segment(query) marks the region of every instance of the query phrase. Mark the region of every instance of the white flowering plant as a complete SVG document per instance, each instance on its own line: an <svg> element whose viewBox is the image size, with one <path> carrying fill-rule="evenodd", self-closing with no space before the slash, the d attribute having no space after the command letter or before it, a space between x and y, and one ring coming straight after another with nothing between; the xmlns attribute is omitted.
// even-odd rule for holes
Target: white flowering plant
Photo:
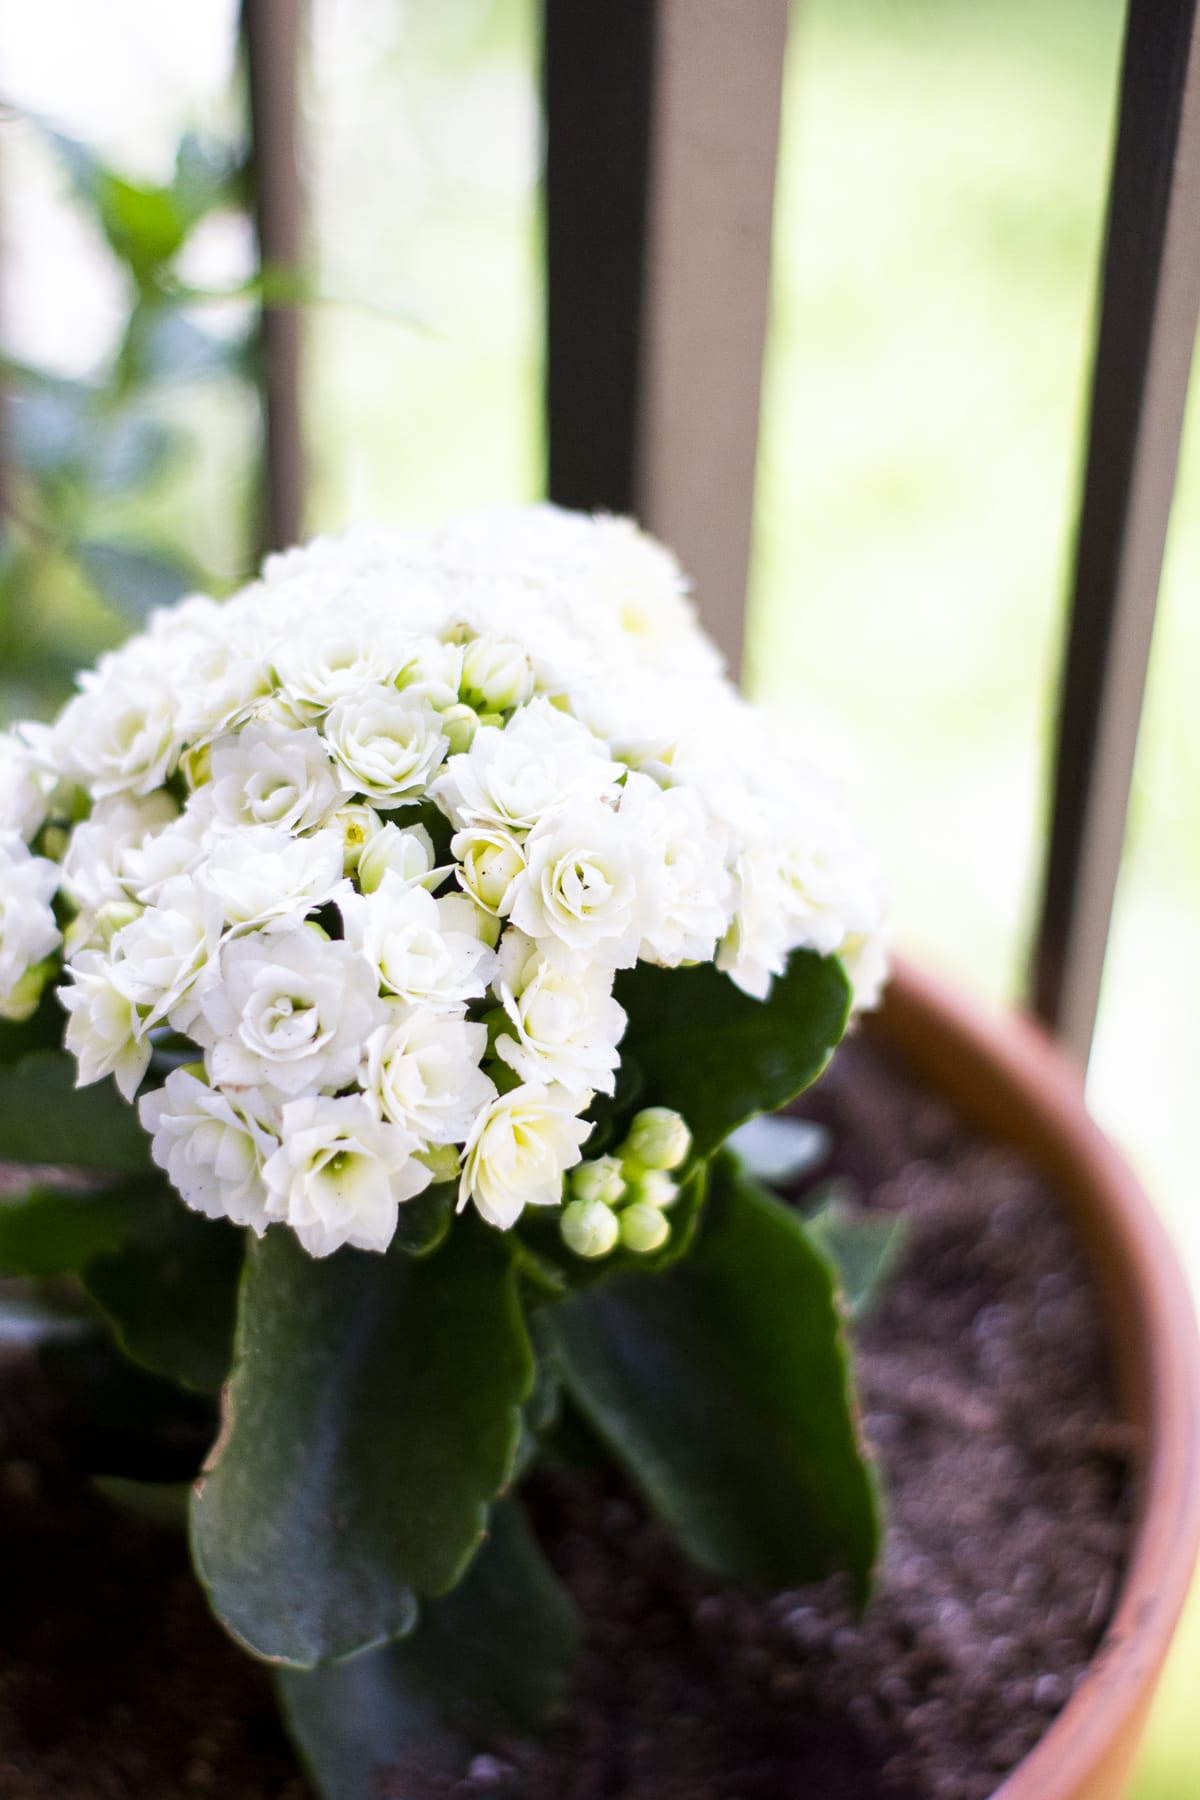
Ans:
<svg viewBox="0 0 1200 1800"><path fill-rule="evenodd" d="M540 1456L565 1457L584 1435L623 1467L694 1558L722 1575L783 1585L841 1566L864 1585L878 1534L872 1484L857 1438L834 1271L805 1225L721 1147L743 1121L782 1106L821 1072L856 1006L873 1002L882 977L882 911L876 872L830 796L737 694L696 622L675 559L628 522L536 507L467 517L426 533L349 535L270 559L260 580L221 604L200 596L153 615L145 631L100 661L52 725L21 725L0 740L0 1158L57 1169L0 1205L0 1270L75 1278L121 1352L210 1416L212 1443L189 1498L194 1561L219 1619L249 1651L275 1664L298 1738L327 1794L372 1793L373 1768L414 1739L451 1748L542 1718L562 1689L576 1626L522 1514L520 1486Z"/></svg>

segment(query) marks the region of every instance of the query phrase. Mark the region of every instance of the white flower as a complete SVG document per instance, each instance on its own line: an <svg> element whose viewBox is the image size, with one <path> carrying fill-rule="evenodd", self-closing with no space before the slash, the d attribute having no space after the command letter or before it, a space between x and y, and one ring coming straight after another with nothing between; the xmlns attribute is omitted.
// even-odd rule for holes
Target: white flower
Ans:
<svg viewBox="0 0 1200 1800"><path fill-rule="evenodd" d="M220 980L207 987L191 1035L208 1051L207 1066L215 1084L231 1089L258 1088L271 1095L293 1097L305 1090L338 1089L354 1082L363 1043L384 1014L373 973L365 959L344 942L332 941L317 929L302 925L289 930L253 934L227 943L220 957Z"/></svg>
<svg viewBox="0 0 1200 1800"><path fill-rule="evenodd" d="M0 1017L19 1020L34 1012L42 988L26 993L26 975L59 945L61 938L51 904L61 878L58 866L44 858L32 855L16 831L0 832Z"/></svg>
<svg viewBox="0 0 1200 1800"><path fill-rule="evenodd" d="M717 942L726 930L731 908L732 882L725 862L727 833L713 822L696 794L683 787L660 788L647 776L630 773L621 794L620 813L644 846L646 879L654 881L661 910L647 930L638 951L639 957L670 966L686 962L712 961Z"/></svg>
<svg viewBox="0 0 1200 1800"><path fill-rule="evenodd" d="M47 798L36 761L27 749L12 732L2 732L0 736L0 837L13 831L27 843L35 836L46 818Z"/></svg>
<svg viewBox="0 0 1200 1800"><path fill-rule="evenodd" d="M124 795L98 802L87 819L75 826L61 864L64 890L79 909L92 912L107 903L125 898L127 889L123 876L127 853L179 817L179 809L171 795L160 790L142 799Z"/></svg>
<svg viewBox="0 0 1200 1800"><path fill-rule="evenodd" d="M495 1086L479 1067L487 1044L487 1028L458 1017L393 1001L387 1003L387 1020L367 1040L364 1061L364 1084L386 1118L412 1132L426 1144L447 1145L464 1140L478 1111L495 1097Z"/></svg>
<svg viewBox="0 0 1200 1800"><path fill-rule="evenodd" d="M184 876L165 884L158 905L146 908L138 918L115 934L111 947L113 984L135 1007L135 1035L141 1037L168 1018L175 1030L188 1032L200 1005L205 987L213 977L212 961L221 938L223 921L219 901L196 881Z"/></svg>
<svg viewBox="0 0 1200 1800"><path fill-rule="evenodd" d="M465 1146L458 1205L460 1211L470 1200L487 1223L503 1230L513 1226L526 1205L555 1205L561 1202L564 1173L581 1159L581 1147L591 1130L590 1124L575 1116L574 1098L555 1088L523 1085L497 1097L478 1117Z"/></svg>
<svg viewBox="0 0 1200 1800"><path fill-rule="evenodd" d="M533 693L534 677L528 653L523 644L485 635L474 637L464 648L462 662L461 699L480 713L501 713L522 705Z"/></svg>
<svg viewBox="0 0 1200 1800"><path fill-rule="evenodd" d="M525 872L525 859L520 845L510 833L499 827L473 827L456 833L451 843L451 851L457 862L456 877L463 888L477 903L493 916L504 917L510 912L520 878Z"/></svg>
<svg viewBox="0 0 1200 1800"><path fill-rule="evenodd" d="M128 894L145 905L156 904L166 886L179 877L191 875L203 862L206 850L204 820L190 807L185 813L161 830L148 833L137 842L123 847L117 855L116 870L123 888Z"/></svg>
<svg viewBox="0 0 1200 1800"><path fill-rule="evenodd" d="M219 740L212 748L209 800L214 817L227 828L242 825L269 825L300 833L321 825L342 799L340 785L319 733L315 729L288 730L273 725L249 724L239 735Z"/></svg>
<svg viewBox="0 0 1200 1800"><path fill-rule="evenodd" d="M479 938L462 929L460 917L449 900L438 901L421 885L404 885L396 875L388 874L377 891L367 895L348 893L339 899L347 941L366 955L384 991L406 1001L453 1009L483 995L494 970L495 955Z"/></svg>
<svg viewBox="0 0 1200 1800"><path fill-rule="evenodd" d="M60 1000L70 1015L65 1035L65 1046L78 1062L77 1086L87 1086L112 1073L125 1100L132 1100L152 1057L150 1038L141 1033L139 1016L133 1001L113 980L114 965L111 956L95 951L86 951L78 955L68 970L74 985L59 989Z"/></svg>
<svg viewBox="0 0 1200 1800"><path fill-rule="evenodd" d="M379 1118L363 1095L340 1097L312 1096L291 1101L281 1110L280 1147L266 1162L263 1173L268 1195L266 1207L268 1217L286 1220L310 1254L322 1258L348 1243L365 1250L384 1251L395 1232L399 1205L429 1186L431 1173L412 1157L417 1141L400 1127Z"/></svg>
<svg viewBox="0 0 1200 1800"><path fill-rule="evenodd" d="M351 698L366 688L390 685L419 646L413 634L394 627L389 636L372 630L367 619L350 622L328 616L306 620L301 628L281 634L275 650L275 666L282 694L300 721L315 718L344 699Z"/></svg>
<svg viewBox="0 0 1200 1800"><path fill-rule="evenodd" d="M357 871L359 888L365 893L376 891L390 871L405 884L420 882L429 885L427 879L435 873L434 847L427 831L420 825L401 827L388 820L361 852Z"/></svg>
<svg viewBox="0 0 1200 1800"><path fill-rule="evenodd" d="M660 886L653 878L653 854L647 867L647 846L639 842L630 822L599 800L566 803L535 827L526 841L527 870L511 906L511 921L533 938L551 937L612 967L629 967L636 959L639 944L657 929L662 917Z"/></svg>
<svg viewBox="0 0 1200 1800"><path fill-rule="evenodd" d="M484 726L475 735L469 751L451 758L430 789L433 796L456 826L495 826L521 832L531 830L547 813L572 796L591 797L614 793L614 785L623 771L589 730L539 696L514 716L504 728Z"/></svg>
<svg viewBox="0 0 1200 1800"><path fill-rule="evenodd" d="M613 971L584 957L561 952L556 944L541 946L511 928L501 940L496 990L516 1034L497 1037L496 1054L526 1082L556 1085L574 1096L595 1089L612 1094L619 1060L617 1045L626 1026L626 1013L612 997Z"/></svg>
<svg viewBox="0 0 1200 1800"><path fill-rule="evenodd" d="M267 1223L262 1167L279 1143L267 1125L268 1110L261 1096L249 1090L236 1098L210 1086L187 1067L171 1071L164 1087L141 1097L138 1114L145 1129L152 1134L151 1155L189 1207L211 1218L227 1218L262 1235Z"/></svg>
<svg viewBox="0 0 1200 1800"><path fill-rule="evenodd" d="M294 838L284 829L256 825L218 838L211 847L203 867L203 881L221 901L227 923L236 929L260 926L281 927L295 922L308 912L332 898L343 880L343 850L341 833L327 827L306 838Z"/></svg>
<svg viewBox="0 0 1200 1800"><path fill-rule="evenodd" d="M49 746L57 772L85 786L96 800L124 793L148 797L174 770L183 742L179 729L177 701L169 688L146 671L137 676L131 672L122 679L95 680L67 705L54 727Z"/></svg>
<svg viewBox="0 0 1200 1800"><path fill-rule="evenodd" d="M445 756L449 742L441 730L437 714L429 707L414 703L393 688L376 687L367 689L338 703L323 724L328 746L344 771L343 784L348 789L393 806L423 798L431 776Z"/></svg>

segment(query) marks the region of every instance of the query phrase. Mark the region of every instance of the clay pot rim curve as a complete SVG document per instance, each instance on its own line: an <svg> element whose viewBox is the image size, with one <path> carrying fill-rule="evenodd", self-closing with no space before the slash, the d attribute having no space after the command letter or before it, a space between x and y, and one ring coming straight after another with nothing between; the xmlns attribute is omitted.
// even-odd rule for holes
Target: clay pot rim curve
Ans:
<svg viewBox="0 0 1200 1800"><path fill-rule="evenodd" d="M1200 1543L1200 1344L1190 1292L1173 1248L1138 1179L1086 1110L1081 1076L1040 1026L1016 1013L997 1015L937 977L898 958L881 1013L867 1026L953 1099L973 1124L1022 1146L1060 1187L1106 1299L1116 1376L1127 1415L1142 1427L1145 1442L1130 1559L1115 1609L1086 1676L1038 1744L1002 1782L992 1800L1077 1800L1122 1792L1118 1772L1132 1757L1154 1687L1186 1598Z"/></svg>

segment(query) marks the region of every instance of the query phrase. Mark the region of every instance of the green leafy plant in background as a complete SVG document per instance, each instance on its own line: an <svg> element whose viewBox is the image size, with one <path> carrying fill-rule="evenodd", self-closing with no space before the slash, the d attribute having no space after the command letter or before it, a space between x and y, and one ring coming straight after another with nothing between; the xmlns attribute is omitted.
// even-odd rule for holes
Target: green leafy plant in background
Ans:
<svg viewBox="0 0 1200 1800"><path fill-rule="evenodd" d="M178 392L211 381L246 387L253 377L252 313L229 332L216 333L204 323L215 302L255 295L255 282L231 295L194 286L179 271L197 230L216 215L246 210L247 182L243 157L229 145L188 132L180 138L170 179L163 186L132 181L105 163L90 147L36 120L29 123L68 175L73 199L95 226L123 276L128 297L125 316L110 356L84 377L68 378L7 356L0 367L4 392L4 515L0 540L0 709L38 711L61 698L77 666L143 619L149 610L194 589L219 590L219 580L182 548L183 532L156 525L147 502L170 488L198 449L195 433L178 419Z"/></svg>

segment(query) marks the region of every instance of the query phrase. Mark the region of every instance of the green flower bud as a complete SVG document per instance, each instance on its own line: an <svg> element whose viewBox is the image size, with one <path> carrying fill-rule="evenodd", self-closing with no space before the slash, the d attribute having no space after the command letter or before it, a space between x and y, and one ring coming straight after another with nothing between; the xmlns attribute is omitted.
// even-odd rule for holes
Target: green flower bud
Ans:
<svg viewBox="0 0 1200 1800"><path fill-rule="evenodd" d="M658 1249L666 1242L670 1234L669 1222L658 1208L643 1202L636 1202L623 1209L619 1216L619 1234L621 1243L635 1254L645 1254Z"/></svg>
<svg viewBox="0 0 1200 1800"><path fill-rule="evenodd" d="M460 1159L458 1151L453 1145L431 1146L424 1151L416 1153L415 1159L431 1171L435 1184L456 1181L460 1173Z"/></svg>
<svg viewBox="0 0 1200 1800"><path fill-rule="evenodd" d="M534 678L528 657L522 645L513 641L482 634L465 646L460 698L480 712L502 713L523 704L533 693Z"/></svg>
<svg viewBox="0 0 1200 1800"><path fill-rule="evenodd" d="M620 1153L623 1162L638 1165L645 1170L671 1170L681 1165L690 1150L691 1138L687 1125L679 1114L668 1108L652 1106L636 1114Z"/></svg>
<svg viewBox="0 0 1200 1800"><path fill-rule="evenodd" d="M0 1020L16 1023L21 1023L31 1018L36 1011L46 984L58 967L55 959L46 959L29 968L17 981L0 1007Z"/></svg>
<svg viewBox="0 0 1200 1800"><path fill-rule="evenodd" d="M211 745L207 743L184 750L180 760L180 768L189 789L195 791L211 781Z"/></svg>
<svg viewBox="0 0 1200 1800"><path fill-rule="evenodd" d="M632 1203L648 1205L658 1210L664 1210L672 1206L678 1197L679 1187L666 1170L650 1168L635 1178L630 1185L630 1198Z"/></svg>
<svg viewBox="0 0 1200 1800"><path fill-rule="evenodd" d="M561 1235L568 1248L581 1257L595 1259L609 1255L618 1241L619 1229L617 1216L599 1200L575 1200L565 1207L560 1222Z"/></svg>
<svg viewBox="0 0 1200 1800"><path fill-rule="evenodd" d="M441 729L449 740L449 754L464 753L470 749L480 722L475 710L468 705L460 703L447 708L440 716Z"/></svg>
<svg viewBox="0 0 1200 1800"><path fill-rule="evenodd" d="M597 1201L609 1207L617 1205L625 1196L626 1186L619 1160L615 1156L608 1155L578 1164L570 1177L571 1189L575 1198L582 1201Z"/></svg>
<svg viewBox="0 0 1200 1800"><path fill-rule="evenodd" d="M119 931L142 916L145 909L141 904L130 900L115 900L104 904L97 911L92 922L91 942L106 948Z"/></svg>

